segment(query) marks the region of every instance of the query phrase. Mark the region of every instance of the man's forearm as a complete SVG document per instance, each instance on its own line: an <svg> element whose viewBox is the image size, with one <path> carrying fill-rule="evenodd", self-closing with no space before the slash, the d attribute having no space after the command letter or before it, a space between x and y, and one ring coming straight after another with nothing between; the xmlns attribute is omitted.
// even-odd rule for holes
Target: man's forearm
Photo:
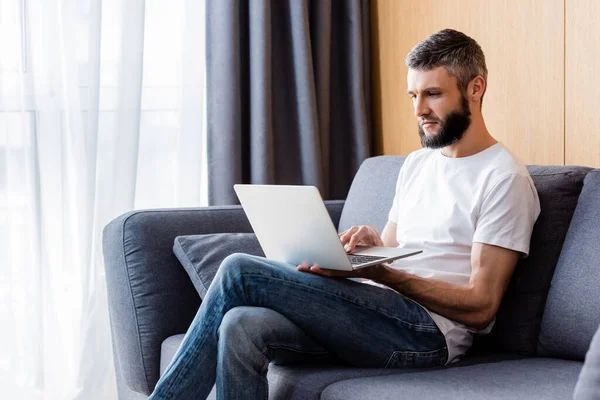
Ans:
<svg viewBox="0 0 600 400"><path fill-rule="evenodd" d="M372 279L385 285L414 300L430 310L447 318L475 328L484 328L493 316L489 314L490 305L485 293L478 293L469 285L464 286L452 284L437 280L422 278L384 265L377 276Z"/></svg>

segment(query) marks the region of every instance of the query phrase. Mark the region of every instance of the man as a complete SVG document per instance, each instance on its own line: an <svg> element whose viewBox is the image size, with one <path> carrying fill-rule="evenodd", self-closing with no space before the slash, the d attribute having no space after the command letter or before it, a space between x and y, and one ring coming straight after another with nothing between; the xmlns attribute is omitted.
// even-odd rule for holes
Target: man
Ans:
<svg viewBox="0 0 600 400"><path fill-rule="evenodd" d="M386 368L440 366L456 361L471 345L473 335L489 333L494 317L519 257L527 257L532 229L540 210L537 192L525 166L487 132L481 112L482 101L486 88L487 70L482 50L474 40L457 31L443 30L422 41L408 54L408 94L412 99L423 148L409 155L400 171L389 219L381 235L371 226L353 227L339 236L349 253L357 244L421 248L423 253L412 257L351 272L321 269L317 266L302 265L295 267L261 258L237 254L229 257L223 262L173 361L157 385L151 399L177 399L206 398L216 380L217 397L227 399L263 399L267 397L266 373L269 363L313 362L334 357L355 366ZM362 278L362 282L343 278Z"/></svg>

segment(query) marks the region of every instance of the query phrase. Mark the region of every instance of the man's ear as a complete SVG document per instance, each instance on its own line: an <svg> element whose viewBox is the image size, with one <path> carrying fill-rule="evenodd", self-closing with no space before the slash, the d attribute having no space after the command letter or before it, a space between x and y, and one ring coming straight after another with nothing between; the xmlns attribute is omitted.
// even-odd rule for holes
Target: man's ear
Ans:
<svg viewBox="0 0 600 400"><path fill-rule="evenodd" d="M481 103L481 98L485 92L486 86L486 82L484 78L480 75L472 79L472 81L469 84L467 90L467 97L470 102Z"/></svg>

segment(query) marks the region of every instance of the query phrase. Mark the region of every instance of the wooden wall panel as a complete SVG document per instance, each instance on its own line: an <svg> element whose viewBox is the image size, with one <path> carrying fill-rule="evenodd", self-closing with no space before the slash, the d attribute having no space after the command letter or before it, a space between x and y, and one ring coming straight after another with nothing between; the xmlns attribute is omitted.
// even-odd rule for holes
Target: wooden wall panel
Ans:
<svg viewBox="0 0 600 400"><path fill-rule="evenodd" d="M380 154L406 154L421 147L410 99L405 95L407 69L404 64L405 57L412 47L430 34L445 28L457 29L476 39L484 51L489 72L487 93L484 98L483 114L491 134L506 145L527 164L564 164L564 0L485 0L456 0L451 2L443 0L371 0L372 30L375 136L375 149Z"/></svg>
<svg viewBox="0 0 600 400"><path fill-rule="evenodd" d="M600 167L600 112L598 108L600 101L600 26L598 22L600 11L600 3L596 0L566 0L566 114L565 135L566 165L573 164Z"/></svg>

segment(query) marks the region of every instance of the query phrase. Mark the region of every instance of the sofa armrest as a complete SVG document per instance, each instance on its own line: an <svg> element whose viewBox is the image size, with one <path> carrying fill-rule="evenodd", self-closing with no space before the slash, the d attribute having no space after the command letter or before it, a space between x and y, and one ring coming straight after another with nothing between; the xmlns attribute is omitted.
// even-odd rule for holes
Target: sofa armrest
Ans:
<svg viewBox="0 0 600 400"><path fill-rule="evenodd" d="M175 237L182 235L221 233L236 233L253 232L241 206L220 206L194 209L162 209L133 211L116 218L103 229L103 250L107 283L107 289L115 362L119 379L133 391L150 394L159 378L160 348L166 338L186 331L194 317L200 304L200 299L185 271L172 252ZM333 222L337 227L344 201L326 201Z"/></svg>

